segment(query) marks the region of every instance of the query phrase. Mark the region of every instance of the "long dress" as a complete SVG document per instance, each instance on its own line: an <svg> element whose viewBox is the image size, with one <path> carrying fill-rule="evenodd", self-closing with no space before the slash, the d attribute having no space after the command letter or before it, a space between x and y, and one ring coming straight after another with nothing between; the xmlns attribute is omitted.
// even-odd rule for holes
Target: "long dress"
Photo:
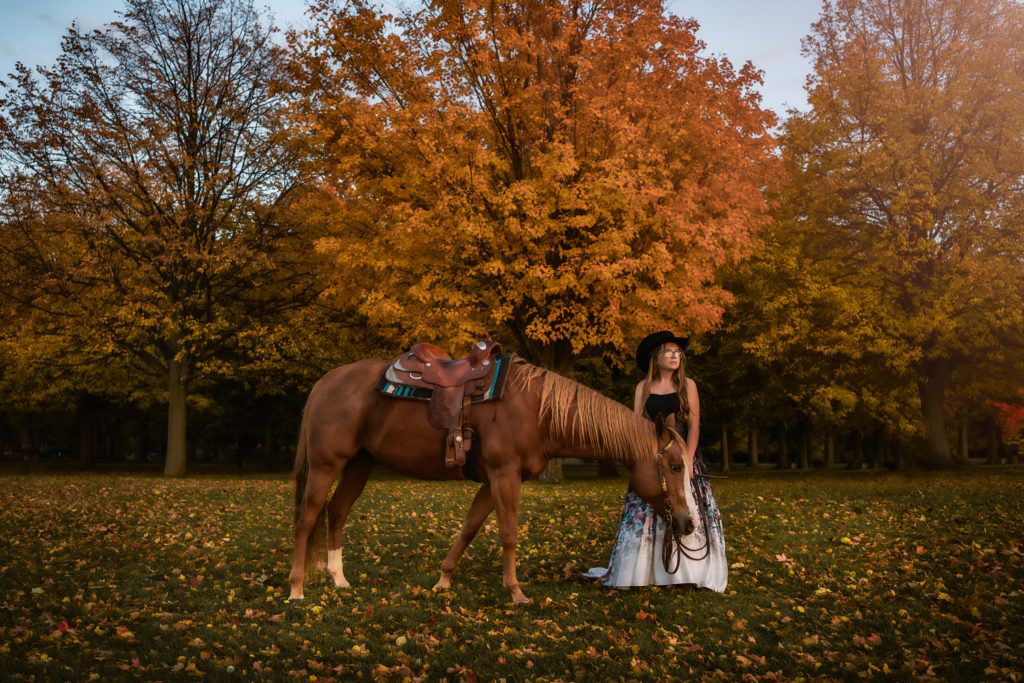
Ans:
<svg viewBox="0 0 1024 683"><path fill-rule="evenodd" d="M728 579L725 543L720 512L708 479L703 476L708 472L699 448L694 457L694 476L691 482L694 498L700 508L698 514L707 516L708 553L703 559L695 560L683 555L675 572L670 573L665 570L662 558L662 547L665 530L664 522L631 488L627 489L620 522L614 543L608 568L593 568L584 575L590 578L600 578L605 585L613 587L690 584L720 592L726 590ZM648 414L673 414L679 411L678 395L673 394L653 394L646 404ZM689 556L698 557L704 555L705 532L703 520L695 520L696 531L684 539L685 546L698 551L688 551ZM676 424L686 424L680 420Z"/></svg>

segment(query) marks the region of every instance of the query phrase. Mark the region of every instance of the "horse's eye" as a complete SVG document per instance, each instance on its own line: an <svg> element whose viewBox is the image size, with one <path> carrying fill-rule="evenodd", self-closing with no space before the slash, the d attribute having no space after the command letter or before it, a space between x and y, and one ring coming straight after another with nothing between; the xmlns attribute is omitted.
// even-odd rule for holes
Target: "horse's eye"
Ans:
<svg viewBox="0 0 1024 683"><path fill-rule="evenodd" d="M670 468L672 472L678 473L682 471L684 466L680 465L676 464L677 465L671 465Z"/></svg>

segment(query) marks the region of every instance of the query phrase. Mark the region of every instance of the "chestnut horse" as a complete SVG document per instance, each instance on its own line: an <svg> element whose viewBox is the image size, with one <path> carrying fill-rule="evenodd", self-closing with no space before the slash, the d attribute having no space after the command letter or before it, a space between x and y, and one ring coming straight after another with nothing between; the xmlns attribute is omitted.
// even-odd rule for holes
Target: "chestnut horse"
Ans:
<svg viewBox="0 0 1024 683"><path fill-rule="evenodd" d="M676 538L692 533L697 516L690 485L693 464L685 458L682 437L659 421L656 426L616 402L584 386L513 356L502 400L471 406L467 421L477 428L478 468L484 483L475 495L458 538L441 565L441 575L434 589L447 589L459 559L491 511L496 509L503 559L503 583L516 605L530 603L518 584L515 559L521 482L542 473L551 457L612 459L631 469L630 486L663 518L670 519ZM446 469L443 462L444 432L428 424L426 403L383 396L374 387L389 362L370 358L331 370L313 386L304 409L295 464L295 547L290 579L292 600L302 599L305 569L326 515L328 531L328 569L338 587L348 587L342 563L342 529L354 502L361 493L375 460L404 475L425 480L464 480L461 469ZM332 485L340 474L340 481L328 501Z"/></svg>

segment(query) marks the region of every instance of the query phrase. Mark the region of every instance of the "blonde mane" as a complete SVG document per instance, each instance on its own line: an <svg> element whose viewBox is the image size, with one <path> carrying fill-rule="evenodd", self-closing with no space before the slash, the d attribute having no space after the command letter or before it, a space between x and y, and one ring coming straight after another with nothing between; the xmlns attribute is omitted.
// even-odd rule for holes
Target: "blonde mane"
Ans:
<svg viewBox="0 0 1024 683"><path fill-rule="evenodd" d="M611 459L621 463L632 463L654 459L658 447L653 423L636 415L625 406L585 386L547 370L532 365L517 357L510 367L510 380L521 390L528 391L536 380L541 383L539 419L550 418L552 437L571 445L588 448L597 457Z"/></svg>

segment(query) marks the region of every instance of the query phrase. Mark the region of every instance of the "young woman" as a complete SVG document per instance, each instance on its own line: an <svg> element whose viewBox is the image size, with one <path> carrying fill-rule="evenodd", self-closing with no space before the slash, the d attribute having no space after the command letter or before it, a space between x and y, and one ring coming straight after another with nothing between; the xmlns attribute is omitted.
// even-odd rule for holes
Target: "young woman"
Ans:
<svg viewBox="0 0 1024 683"><path fill-rule="evenodd" d="M616 587L686 584L722 592L727 586L727 569L724 538L719 510L709 483L705 477L706 469L698 447L699 427L699 399L696 385L692 379L685 377L685 350L688 340L665 331L649 335L639 345L636 358L637 366L647 377L636 386L634 411L652 421L658 413L684 438L686 456L691 463L693 496L706 520L707 535L703 518L696 521L696 531L683 540L689 549L680 559L678 569L671 573L666 571L662 558L662 547L665 530L664 522L631 489L627 490L620 523L614 544L608 569L596 568L585 574L592 578L601 578L605 585Z"/></svg>

